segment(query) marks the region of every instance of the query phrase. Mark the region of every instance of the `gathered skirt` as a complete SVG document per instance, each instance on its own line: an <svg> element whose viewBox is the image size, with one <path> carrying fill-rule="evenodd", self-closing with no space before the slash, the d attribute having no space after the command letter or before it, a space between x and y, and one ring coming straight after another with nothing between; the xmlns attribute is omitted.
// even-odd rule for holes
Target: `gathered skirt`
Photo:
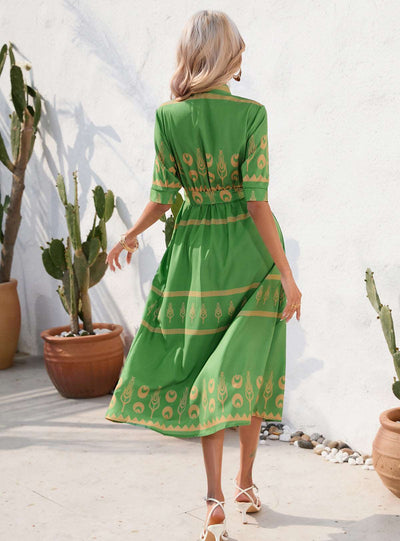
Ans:
<svg viewBox="0 0 400 541"><path fill-rule="evenodd" d="M243 200L205 205L193 205L185 199L177 215L172 236L153 279L139 328L133 340L105 415L110 421L144 426L163 434L178 437L204 436L230 426L249 424L253 415L269 420L281 421L284 395L286 355L286 320L280 320L286 299L279 272ZM274 217L279 236L284 250L284 240L278 220Z"/></svg>

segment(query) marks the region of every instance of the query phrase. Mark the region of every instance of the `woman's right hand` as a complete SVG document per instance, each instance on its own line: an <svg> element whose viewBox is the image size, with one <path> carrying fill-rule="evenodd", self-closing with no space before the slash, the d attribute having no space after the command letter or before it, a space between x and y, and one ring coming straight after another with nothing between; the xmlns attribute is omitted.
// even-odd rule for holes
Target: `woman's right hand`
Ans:
<svg viewBox="0 0 400 541"><path fill-rule="evenodd" d="M300 317L301 299L302 295L295 282L292 274L290 272L289 274L281 275L281 282L287 299L285 307L282 313L281 320L287 319L286 320L287 323L295 313L298 321Z"/></svg>

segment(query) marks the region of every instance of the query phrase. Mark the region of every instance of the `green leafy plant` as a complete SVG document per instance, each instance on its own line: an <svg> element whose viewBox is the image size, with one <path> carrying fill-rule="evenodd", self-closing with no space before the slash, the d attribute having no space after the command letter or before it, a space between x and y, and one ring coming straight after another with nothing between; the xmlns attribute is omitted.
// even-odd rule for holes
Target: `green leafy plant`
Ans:
<svg viewBox="0 0 400 541"><path fill-rule="evenodd" d="M376 286L371 269L367 267L365 280L366 284L367 295L380 320L384 336L393 359L395 369L398 379L394 378L394 382L392 385L393 392L398 399L400 399L400 352L396 344L394 328L392 316L392 311L388 305L383 305L380 300L379 296L377 292Z"/></svg>
<svg viewBox="0 0 400 541"><path fill-rule="evenodd" d="M174 228L177 215L183 203L183 199L180 193L178 191L175 201L171 206L170 210L172 211L172 214L167 217L164 213L159 220L165 223L165 228L163 231L164 233L166 246L168 247L170 241L173 233Z"/></svg>
<svg viewBox="0 0 400 541"><path fill-rule="evenodd" d="M60 199L64 206L67 226L69 234L64 245L63 239L56 239L52 238L47 247L41 246L43 264L49 275L62 281L57 290L62 303L70 318L70 332L67 336L94 334L92 321L89 289L98 283L104 275L108 266L106 262L107 254L107 242L106 223L111 218L115 206L113 192L109 189L106 193L101 186L97 186L92 190L94 202L95 212L92 226L84 243L82 239L78 199L78 181L76 170L73 174L74 184L74 204L67 201L64 179L60 173L57 177L56 185ZM83 323L83 330L79 333L79 317Z"/></svg>
<svg viewBox="0 0 400 541"><path fill-rule="evenodd" d="M9 155L3 137L0 132L0 161L12 174L12 181L11 194L5 196L4 202L0 199L0 241L3 245L0 266L0 283L10 281L11 270L14 250L21 220L20 210L24 187L25 171L32 154L41 113L41 97L38 91L24 82L22 70L16 63L12 43L8 45L4 44L0 51L0 76L2 72L8 55L10 60L11 99L14 109L10 116L10 140L12 160ZM26 64L25 68L29 70L30 66ZM3 231L3 220L5 216L5 222Z"/></svg>

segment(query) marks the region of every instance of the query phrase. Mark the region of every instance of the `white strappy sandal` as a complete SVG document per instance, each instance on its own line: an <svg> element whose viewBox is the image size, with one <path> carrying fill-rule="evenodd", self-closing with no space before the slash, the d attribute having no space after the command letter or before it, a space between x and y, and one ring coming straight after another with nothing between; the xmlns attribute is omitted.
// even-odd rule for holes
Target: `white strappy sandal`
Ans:
<svg viewBox="0 0 400 541"><path fill-rule="evenodd" d="M204 497L204 501L212 501L217 502L212 508L207 518L206 524L200 534L200 541L228 541L229 537L226 528L226 519L225 517L222 523L213 524L209 524L210 517L214 510L218 505L225 511L222 505L226 502L220 501L214 498L210 497ZM213 533L214 539L213 539L208 536L209 533Z"/></svg>
<svg viewBox="0 0 400 541"><path fill-rule="evenodd" d="M259 511L261 508L261 501L259 495L258 487L254 484L246 489L243 489L237 484L236 479L233 479L233 483L236 488L241 491L235 496L234 502L237 509L239 511L242 513L242 522L243 524L247 523L247 517L246 513L248 512L250 513ZM236 498L243 493L252 501L237 501ZM248 492L252 488L256 497L256 502Z"/></svg>

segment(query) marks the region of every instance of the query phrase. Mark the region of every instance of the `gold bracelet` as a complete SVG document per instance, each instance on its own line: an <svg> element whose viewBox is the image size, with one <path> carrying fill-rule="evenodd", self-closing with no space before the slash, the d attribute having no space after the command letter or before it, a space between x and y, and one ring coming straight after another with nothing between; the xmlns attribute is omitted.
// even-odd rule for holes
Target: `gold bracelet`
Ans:
<svg viewBox="0 0 400 541"><path fill-rule="evenodd" d="M129 246L128 245L126 242L126 234L122 234L119 241L123 248L129 252L133 253L134 252L139 248L139 244L138 240L136 236L134 237L135 245L133 248Z"/></svg>

